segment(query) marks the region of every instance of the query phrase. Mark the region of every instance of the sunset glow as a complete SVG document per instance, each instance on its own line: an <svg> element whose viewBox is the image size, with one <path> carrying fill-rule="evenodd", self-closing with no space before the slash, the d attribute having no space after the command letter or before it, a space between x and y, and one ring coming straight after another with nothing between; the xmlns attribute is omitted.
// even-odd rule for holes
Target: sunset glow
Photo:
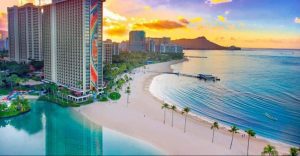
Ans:
<svg viewBox="0 0 300 156"><path fill-rule="evenodd" d="M142 29L146 31L147 36L156 37L170 36L172 39L185 38L195 38L200 36L204 36L210 40L224 46L236 45L241 47L262 48L300 48L300 2L296 0L285 1L281 0L275 2L271 0L253 0L249 1L243 0L191 0L187 1L175 0L155 0L151 1L141 0L113 0L108 0L105 2L104 15L105 20L104 25L105 39L109 38L115 41L119 41L128 40L128 32L131 30L138 30ZM21 0L1 0L0 15L0 30L7 30L6 6L21 5ZM27 2L34 2L38 5L38 0L22 0L23 4ZM50 2L50 0L42 0L41 3L45 4Z"/></svg>

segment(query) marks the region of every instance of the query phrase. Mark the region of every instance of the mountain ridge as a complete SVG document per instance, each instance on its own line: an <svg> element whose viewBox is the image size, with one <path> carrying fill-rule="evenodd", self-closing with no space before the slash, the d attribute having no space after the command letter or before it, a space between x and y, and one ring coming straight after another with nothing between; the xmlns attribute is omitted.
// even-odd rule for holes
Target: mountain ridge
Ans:
<svg viewBox="0 0 300 156"><path fill-rule="evenodd" d="M184 38L175 40L172 40L172 43L174 43L183 47L183 49L188 50L241 50L241 48L234 46L227 47L219 45L219 44L213 42L208 40L205 36L201 36L193 39L188 39Z"/></svg>

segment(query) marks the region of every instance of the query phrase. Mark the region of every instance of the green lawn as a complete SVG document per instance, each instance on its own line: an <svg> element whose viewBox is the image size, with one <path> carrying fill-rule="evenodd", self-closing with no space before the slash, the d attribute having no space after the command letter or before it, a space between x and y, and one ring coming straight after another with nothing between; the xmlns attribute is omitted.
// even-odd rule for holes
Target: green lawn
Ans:
<svg viewBox="0 0 300 156"><path fill-rule="evenodd" d="M109 94L109 98L113 100L118 100L122 97L121 96L120 94L116 92L113 92Z"/></svg>
<svg viewBox="0 0 300 156"><path fill-rule="evenodd" d="M0 95L8 95L9 94L11 90L9 89L2 89L1 87L0 91Z"/></svg>
<svg viewBox="0 0 300 156"><path fill-rule="evenodd" d="M80 104L70 101L68 102L65 100L61 100L63 99L55 97L48 95L46 96L40 96L38 100L43 101L51 102L59 105L63 107L80 107Z"/></svg>

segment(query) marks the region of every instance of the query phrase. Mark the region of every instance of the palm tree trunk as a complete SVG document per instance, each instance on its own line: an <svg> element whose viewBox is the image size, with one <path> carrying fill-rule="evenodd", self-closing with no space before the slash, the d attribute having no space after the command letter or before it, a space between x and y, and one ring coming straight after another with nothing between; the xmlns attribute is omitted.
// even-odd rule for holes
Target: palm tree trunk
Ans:
<svg viewBox="0 0 300 156"><path fill-rule="evenodd" d="M248 140L247 151L247 156L248 156L249 146L250 136L248 136Z"/></svg>
<svg viewBox="0 0 300 156"><path fill-rule="evenodd" d="M212 144L214 141L214 135L215 129L213 127L213 133L212 140Z"/></svg>
<svg viewBox="0 0 300 156"><path fill-rule="evenodd" d="M164 108L164 124L165 124L166 112L166 108Z"/></svg>
<svg viewBox="0 0 300 156"><path fill-rule="evenodd" d="M127 94L127 106L128 108L129 98L129 94Z"/></svg>
<svg viewBox="0 0 300 156"><path fill-rule="evenodd" d="M231 150L233 142L234 133L232 133L232 137L230 147Z"/></svg>
<svg viewBox="0 0 300 156"><path fill-rule="evenodd" d="M173 126L173 114L174 110L172 110L172 128Z"/></svg>
<svg viewBox="0 0 300 156"><path fill-rule="evenodd" d="M186 113L185 119L184 132L185 134L186 130L186 123L187 119L187 115Z"/></svg>

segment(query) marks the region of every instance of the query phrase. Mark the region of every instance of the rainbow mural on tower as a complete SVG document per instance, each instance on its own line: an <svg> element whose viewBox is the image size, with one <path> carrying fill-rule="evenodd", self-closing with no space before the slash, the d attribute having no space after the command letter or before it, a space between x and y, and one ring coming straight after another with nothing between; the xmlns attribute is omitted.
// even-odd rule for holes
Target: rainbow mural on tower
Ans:
<svg viewBox="0 0 300 156"><path fill-rule="evenodd" d="M90 28L91 46L91 53L90 66L90 70L91 84L90 86L91 90L94 90L98 88L97 83L98 85L98 73L97 69L98 55L98 33L98 20L99 12L98 8L99 4L99 0L91 0L90 13Z"/></svg>

